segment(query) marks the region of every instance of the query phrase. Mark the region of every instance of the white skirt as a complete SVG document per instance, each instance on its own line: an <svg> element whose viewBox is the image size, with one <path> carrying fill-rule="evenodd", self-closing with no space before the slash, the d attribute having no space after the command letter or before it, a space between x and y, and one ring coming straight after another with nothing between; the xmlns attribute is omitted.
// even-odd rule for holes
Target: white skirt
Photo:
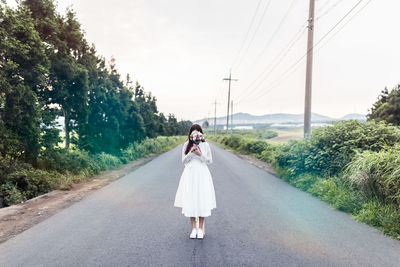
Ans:
<svg viewBox="0 0 400 267"><path fill-rule="evenodd" d="M187 163L181 176L175 199L174 206L182 208L182 214L187 217L206 217L211 215L211 210L216 207L215 192L211 175L206 164L195 158Z"/></svg>

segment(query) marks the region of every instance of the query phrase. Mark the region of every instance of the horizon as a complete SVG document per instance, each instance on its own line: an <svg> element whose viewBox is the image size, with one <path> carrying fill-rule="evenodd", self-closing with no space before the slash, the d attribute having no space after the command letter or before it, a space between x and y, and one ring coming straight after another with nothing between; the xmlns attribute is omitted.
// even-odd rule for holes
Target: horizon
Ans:
<svg viewBox="0 0 400 267"><path fill-rule="evenodd" d="M278 113L268 113L260 115L257 115L245 112L236 112L238 113L233 113L233 117L234 116L238 114L244 114L254 116L260 117L258 116L275 115L295 115L297 116L304 115L304 113ZM340 119L350 115L356 115L365 116L365 117L369 114L353 113L349 113L339 117L334 117L326 115L320 113L312 112L312 115L317 115L330 118L333 119ZM208 118L202 118L203 119L199 119L193 120L193 122L205 120ZM217 117L217 119L220 119L225 118L226 120L226 116L222 115L222 116ZM214 119L214 116L212 116L208 119Z"/></svg>

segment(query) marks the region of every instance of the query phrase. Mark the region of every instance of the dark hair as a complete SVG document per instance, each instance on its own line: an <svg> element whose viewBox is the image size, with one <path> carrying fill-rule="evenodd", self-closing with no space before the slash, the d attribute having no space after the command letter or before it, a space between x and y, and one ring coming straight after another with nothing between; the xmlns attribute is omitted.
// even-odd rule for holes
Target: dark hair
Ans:
<svg viewBox="0 0 400 267"><path fill-rule="evenodd" d="M200 125L198 124L193 124L190 129L188 135L188 141L189 141L186 147L185 154L189 154L188 153L193 145L194 142L190 139L190 136L193 131L196 130L202 133L203 135L203 131ZM203 140L202 140L203 142L205 141Z"/></svg>

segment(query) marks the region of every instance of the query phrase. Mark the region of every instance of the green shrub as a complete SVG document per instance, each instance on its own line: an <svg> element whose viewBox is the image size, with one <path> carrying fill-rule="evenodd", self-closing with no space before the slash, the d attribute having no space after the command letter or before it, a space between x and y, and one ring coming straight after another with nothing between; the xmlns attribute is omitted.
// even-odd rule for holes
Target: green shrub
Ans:
<svg viewBox="0 0 400 267"><path fill-rule="evenodd" d="M9 206L15 204L20 203L26 200L22 193L18 190L17 186L10 183L7 183L0 185L0 208L2 207Z"/></svg>
<svg viewBox="0 0 400 267"><path fill-rule="evenodd" d="M211 138L215 141L242 153L246 153L255 155L262 160L272 163L279 177L298 188L308 192L328 203L335 208L352 214L358 220L379 228L385 233L400 239L400 145L396 144L400 141L400 128L382 123L369 122L347 121L324 127L314 130L310 139L294 141L279 145L265 145L263 142L241 136L233 136L232 140L227 136Z"/></svg>
<svg viewBox="0 0 400 267"><path fill-rule="evenodd" d="M76 149L74 150L60 149L58 150L50 151L47 153L43 153L38 164L38 168L49 170L54 170L61 173L66 173L68 172L77 175L81 174L86 175L91 175L99 173L102 169L101 168L95 159L96 157L91 156L88 152Z"/></svg>
<svg viewBox="0 0 400 267"><path fill-rule="evenodd" d="M157 137L152 139L148 138L144 139L141 143L134 143L130 145L127 149L121 152L121 160L125 163L128 161L134 160L148 155L152 153L159 153L164 152L172 148L185 141L186 137L184 136L167 136L169 137L162 136Z"/></svg>
<svg viewBox="0 0 400 267"><path fill-rule="evenodd" d="M213 140L222 144L227 147L229 147L239 152L246 154L252 154L256 156L261 156L262 152L267 149L268 149L269 145L267 142L249 137L245 137L240 135L233 135L232 138L229 136L218 137L214 137L210 140Z"/></svg>
<svg viewBox="0 0 400 267"><path fill-rule="evenodd" d="M115 156L102 152L96 156L96 161L99 167L102 171L107 169L116 167L122 164L122 161L118 158Z"/></svg>
<svg viewBox="0 0 400 267"><path fill-rule="evenodd" d="M186 137L180 136L174 136L170 137L159 137L151 139L147 138L140 143L134 143L121 153L120 157L104 153L91 155L85 151L77 150L69 150L63 149L44 151L38 161L38 168L36 169L28 164L13 160L0 157L0 207L12 205L40 195L56 189L69 189L72 183L76 183L101 171L118 166L123 163L140 158L152 153L160 153L176 146L184 141Z"/></svg>
<svg viewBox="0 0 400 267"><path fill-rule="evenodd" d="M376 197L383 201L386 201L400 204L400 146L399 145L392 147L388 147L386 149L379 152L365 151L357 154L346 170L348 179L359 188L362 192L371 197Z"/></svg>
<svg viewBox="0 0 400 267"><path fill-rule="evenodd" d="M315 181L307 191L313 195L332 205L336 209L344 211L351 213L354 213L361 209L364 199L358 192L353 190L342 183L339 178L319 178L315 179Z"/></svg>
<svg viewBox="0 0 400 267"><path fill-rule="evenodd" d="M242 138L241 142L240 140L239 151L250 154L260 155L268 146L267 142L254 139L246 138Z"/></svg>
<svg viewBox="0 0 400 267"><path fill-rule="evenodd" d="M379 228L385 233L397 238L400 239L400 210L398 206L389 205L381 203L379 200L371 200L363 204L362 209L353 217L360 221Z"/></svg>
<svg viewBox="0 0 400 267"><path fill-rule="evenodd" d="M386 146L392 146L400 141L400 129L394 126L388 125L383 122L376 123L372 121L364 123L357 121L343 121L334 123L332 126L321 127L313 131L311 138L304 140L296 141L292 141L283 146L277 153L275 158L279 166L290 168L292 175L298 175L304 172L308 172L316 174L320 176L329 176L336 175L342 171L351 161L356 152L365 150L378 151L382 149Z"/></svg>

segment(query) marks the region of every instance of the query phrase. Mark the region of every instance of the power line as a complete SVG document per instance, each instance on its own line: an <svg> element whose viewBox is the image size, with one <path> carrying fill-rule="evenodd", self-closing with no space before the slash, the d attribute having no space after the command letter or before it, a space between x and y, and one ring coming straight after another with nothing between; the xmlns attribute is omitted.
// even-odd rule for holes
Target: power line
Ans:
<svg viewBox="0 0 400 267"><path fill-rule="evenodd" d="M246 42L248 38L249 34L254 22L258 12L260 5L262 1L263 0L259 0L258 4L257 5L256 9L250 23L246 33L245 36L245 37L237 54L232 64L232 68L234 66L240 54L243 49Z"/></svg>
<svg viewBox="0 0 400 267"><path fill-rule="evenodd" d="M277 87L281 81L285 80L288 77L285 75L292 73L292 71L296 71L298 68L298 66L301 62L307 55L309 52L311 50L322 42L339 24L353 12L355 8L356 8L365 0L360 0L334 25L326 34L325 34L302 56L285 71L276 81L279 81L278 84L274 83L274 86L271 86L270 89L257 96L257 99L259 99L268 93L273 89ZM260 86L266 79L265 77L258 85L256 88ZM370 0L362 9L366 7L372 0ZM356 13L357 14L360 12ZM243 100L242 98L241 101Z"/></svg>
<svg viewBox="0 0 400 267"><path fill-rule="evenodd" d="M325 1L325 2L322 6L317 9L316 13L321 13L319 12L323 11L323 9L327 6L328 6L331 1L332 0L329 0Z"/></svg>
<svg viewBox="0 0 400 267"><path fill-rule="evenodd" d="M315 54L316 54L324 47L347 25L363 10L373 1L369 0L365 5L360 8L357 12L350 17L348 21L331 36L326 42L316 49ZM262 97L266 95L281 84L281 82L282 82L293 73L294 73L303 65L299 64L292 70L293 71L288 72L286 76L282 75L280 79L275 82L273 86L272 86L265 92L261 95L257 96L257 98L253 99L256 101L252 101L248 103L253 103L258 101L258 100L262 99ZM237 105L239 102L234 103Z"/></svg>
<svg viewBox="0 0 400 267"><path fill-rule="evenodd" d="M274 32L269 39L262 51L256 59L257 60L253 63L253 67L258 63L270 46L272 42L275 38L278 33L282 27L288 16L296 0L292 0L289 6L280 22Z"/></svg>
<svg viewBox="0 0 400 267"><path fill-rule="evenodd" d="M240 66L248 51L252 44L263 21L264 17L266 13L269 8L270 4L272 0L269 0L264 8L262 15L258 22L257 26L254 32L250 41L246 47L246 49L245 51L240 58L240 59L237 65ZM232 68L234 67L233 65Z"/></svg>
<svg viewBox="0 0 400 267"><path fill-rule="evenodd" d="M307 22L305 22L296 33L289 43L288 44L271 62L257 78L250 83L250 84L244 92L245 92L255 84L258 80L264 76L264 80L282 63L284 59L289 53L297 42L301 39L302 35L307 28L305 26ZM259 82L258 85L251 91L245 96L241 97L237 103L239 103L243 98L248 97L252 94L253 94L257 91L256 89L260 86Z"/></svg>
<svg viewBox="0 0 400 267"><path fill-rule="evenodd" d="M363 10L373 1L371 0L370 0L363 6L354 14L349 19L346 23L342 25L342 27L337 30L328 40L319 47L316 51L317 52L325 46L345 27Z"/></svg>
<svg viewBox="0 0 400 267"><path fill-rule="evenodd" d="M316 21L327 15L333 10L342 2L344 1L342 0L338 0L340 1L335 2L332 6L315 19Z"/></svg>

